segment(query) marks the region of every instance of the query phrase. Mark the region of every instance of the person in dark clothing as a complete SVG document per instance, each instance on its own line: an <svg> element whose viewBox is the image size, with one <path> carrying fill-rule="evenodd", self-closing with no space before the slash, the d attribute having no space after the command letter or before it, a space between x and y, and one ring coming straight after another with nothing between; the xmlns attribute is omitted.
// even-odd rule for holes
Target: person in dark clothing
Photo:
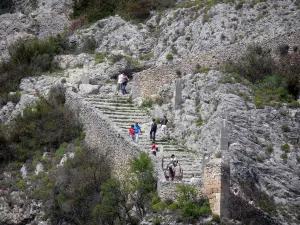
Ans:
<svg viewBox="0 0 300 225"><path fill-rule="evenodd" d="M156 119L152 119L152 121L150 133L150 140L151 138L154 142L155 140L155 136L157 129L157 124L155 120Z"/></svg>

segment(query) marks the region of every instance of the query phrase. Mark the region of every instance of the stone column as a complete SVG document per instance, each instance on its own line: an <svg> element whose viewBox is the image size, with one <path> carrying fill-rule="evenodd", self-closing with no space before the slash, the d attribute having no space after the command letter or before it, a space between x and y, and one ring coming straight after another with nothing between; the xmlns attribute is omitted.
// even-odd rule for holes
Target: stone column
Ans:
<svg viewBox="0 0 300 225"><path fill-rule="evenodd" d="M182 79L176 79L175 82L175 86L174 101L174 105L175 111L179 109L181 109L182 101Z"/></svg>

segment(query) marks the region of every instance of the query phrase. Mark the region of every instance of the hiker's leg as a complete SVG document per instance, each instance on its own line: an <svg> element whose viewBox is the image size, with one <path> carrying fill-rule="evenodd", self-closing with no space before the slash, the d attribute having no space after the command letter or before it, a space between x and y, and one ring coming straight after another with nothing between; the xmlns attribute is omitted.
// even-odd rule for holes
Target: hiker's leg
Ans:
<svg viewBox="0 0 300 225"><path fill-rule="evenodd" d="M135 134L135 141L138 142L139 134Z"/></svg>
<svg viewBox="0 0 300 225"><path fill-rule="evenodd" d="M126 94L125 83L122 83L122 94L125 95Z"/></svg>
<svg viewBox="0 0 300 225"><path fill-rule="evenodd" d="M150 132L150 139L152 139L152 129Z"/></svg>
<svg viewBox="0 0 300 225"><path fill-rule="evenodd" d="M156 131L153 131L153 141L155 141L155 139Z"/></svg>

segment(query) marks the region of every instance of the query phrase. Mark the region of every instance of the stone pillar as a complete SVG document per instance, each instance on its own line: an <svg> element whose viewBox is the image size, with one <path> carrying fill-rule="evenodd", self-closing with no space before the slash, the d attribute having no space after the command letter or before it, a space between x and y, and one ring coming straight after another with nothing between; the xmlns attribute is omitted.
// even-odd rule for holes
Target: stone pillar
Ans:
<svg viewBox="0 0 300 225"><path fill-rule="evenodd" d="M228 141L229 137L228 132L227 121L223 119L220 131L220 150L223 158L216 158L209 161L204 160L205 165L204 166L204 193L208 198L210 203L211 209L213 213L223 217L230 217L229 208L230 181L230 166L228 154Z"/></svg>
<svg viewBox="0 0 300 225"><path fill-rule="evenodd" d="M175 82L175 86L174 101L174 105L175 111L179 109L181 109L182 99L182 79L176 79Z"/></svg>

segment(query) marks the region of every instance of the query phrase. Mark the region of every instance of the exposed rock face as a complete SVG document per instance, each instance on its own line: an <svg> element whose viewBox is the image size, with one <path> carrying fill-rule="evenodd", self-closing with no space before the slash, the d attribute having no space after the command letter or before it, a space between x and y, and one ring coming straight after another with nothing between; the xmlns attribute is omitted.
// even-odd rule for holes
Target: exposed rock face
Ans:
<svg viewBox="0 0 300 225"><path fill-rule="evenodd" d="M78 49L84 49L88 41L96 43L96 52L106 53L110 56L131 56L130 60L144 61L141 65L151 68L138 74L134 74L133 95L136 99L147 96L153 97L162 96L163 106L155 106L154 117L168 116L174 126L170 130L173 136L188 147L213 159L219 150L219 126L223 118L227 119L230 131L230 144L232 187L241 189L245 199L249 198L252 190L264 193L276 203L278 214L273 215L281 220L283 224L297 224L297 207L300 203L300 166L296 159L299 154L300 114L299 109L289 109L284 106L278 109L267 107L257 110L252 102L253 94L249 88L241 84L224 84L219 82L223 74L217 71L202 74L198 74L199 68L194 66L217 66L221 61L235 57L250 43L264 43L275 52L278 45L287 42L292 47L300 42L298 33L300 17L293 0L284 1L268 1L255 4L253 8L247 3L239 10L234 9L233 4L217 4L206 12L194 9L173 9L161 14L156 14L143 24L135 25L116 16L99 21L87 29L82 29L70 36L69 41L77 44ZM112 62L107 56L102 63L97 63L93 55L81 54L76 56L70 55L56 57L54 62L58 62L64 77L44 77L23 79L21 86L22 91L21 100L16 106L10 102L0 110L0 122L6 122L23 111L25 107L34 104L39 94L45 95L53 85L60 84L64 78L67 86L81 94L98 93L100 97L114 95L116 85L112 84L120 71L138 72L140 67L125 59ZM29 0L15 1L17 13L0 15L0 58L8 58L7 47L19 38L42 38L62 32L70 23L69 16L72 0L38 0L36 5L31 5ZM13 209L8 205L4 195L0 197L0 224L29 224L36 213L33 209L21 207L24 197L18 198L13 194L20 202ZM136 148L128 145L129 141L121 140L115 127L113 129L113 143L110 139L112 134L104 135L105 130L91 128L87 128L88 139L94 147L102 146L113 149L116 142L125 149L131 149L132 155L137 154ZM69 90L69 101L74 109L82 108L81 119L91 124L95 122L96 116L102 118L97 121L100 128L111 123L94 109L83 108L87 105L82 99L77 103L78 95ZM174 80L182 75L182 109L174 110L172 101L174 97ZM288 143L290 148L286 159L281 158L281 145ZM266 152L267 147L273 145L273 153ZM259 199L254 199L254 206L260 206ZM173 55L173 61L166 58L169 53ZM240 93L249 96L249 100L245 100ZM282 126L287 126L290 131L284 132ZM39 203L32 203L34 208ZM190 73L196 69L195 75ZM263 160L258 160L259 155ZM117 156L122 159L123 155Z"/></svg>
<svg viewBox="0 0 300 225"><path fill-rule="evenodd" d="M219 146L219 129L222 119L227 119L228 123L230 136L229 138L230 146L232 186L241 189L246 199L254 194L250 192L258 189L269 196L277 205L278 213L286 212L291 214L291 218L284 218L286 224L296 224L293 218L297 216L296 209L300 202L299 188L300 186L300 164L296 161L299 156L299 146L300 132L299 109L290 109L284 106L278 109L266 106L264 109L257 109L252 102L252 90L241 84L230 84L220 83L220 78L225 75L217 71L211 71L207 73L188 75L183 78L182 100L183 100L182 108L174 113L173 108L170 112L167 104L156 111L155 118L167 114L175 126L174 134L181 142L189 147L210 157L215 158L215 154L220 151ZM287 153L287 159L282 158L283 151L281 146L287 143L290 147L290 152ZM271 153L267 151L268 146L272 146L273 150ZM256 199L255 205L260 205L260 199ZM244 100L245 95L249 96L248 100ZM201 117L202 125L198 124ZM283 127L288 127L287 132ZM260 155L263 160L258 160Z"/></svg>
<svg viewBox="0 0 300 225"><path fill-rule="evenodd" d="M37 37L38 38L43 38L58 34L64 30L64 28L70 25L69 15L71 12L71 8L72 0L46 0L48 1L41 0L37 0L35 5L32 5L30 0L23 0L19 1L15 1L16 7L16 13L0 15L0 59L8 59L8 49L9 45L13 43L19 39L25 39Z"/></svg>

